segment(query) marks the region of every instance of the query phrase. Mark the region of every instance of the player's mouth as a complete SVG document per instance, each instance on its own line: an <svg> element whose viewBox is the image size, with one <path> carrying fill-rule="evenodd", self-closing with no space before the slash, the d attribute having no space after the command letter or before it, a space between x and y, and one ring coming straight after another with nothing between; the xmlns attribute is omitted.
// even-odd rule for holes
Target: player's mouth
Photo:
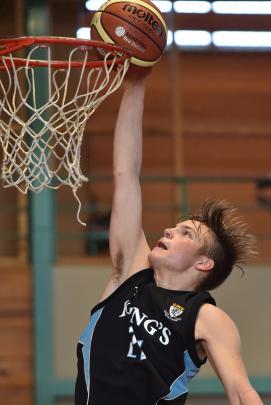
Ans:
<svg viewBox="0 0 271 405"><path fill-rule="evenodd" d="M158 242L157 246L162 249L164 250L168 250L168 248L162 241L158 241Z"/></svg>

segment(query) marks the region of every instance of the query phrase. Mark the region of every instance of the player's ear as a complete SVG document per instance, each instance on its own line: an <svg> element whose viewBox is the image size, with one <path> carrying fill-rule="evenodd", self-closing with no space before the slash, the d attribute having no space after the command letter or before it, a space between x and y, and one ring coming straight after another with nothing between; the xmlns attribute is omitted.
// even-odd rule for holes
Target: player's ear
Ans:
<svg viewBox="0 0 271 405"><path fill-rule="evenodd" d="M214 267L214 260L209 258L206 256L201 256L197 262L195 263L195 267L197 270L205 272L212 271Z"/></svg>

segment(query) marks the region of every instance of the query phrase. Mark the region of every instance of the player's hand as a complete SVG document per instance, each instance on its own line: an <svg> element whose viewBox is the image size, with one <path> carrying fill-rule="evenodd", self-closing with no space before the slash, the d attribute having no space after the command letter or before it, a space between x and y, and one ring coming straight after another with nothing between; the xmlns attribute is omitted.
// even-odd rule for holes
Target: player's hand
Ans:
<svg viewBox="0 0 271 405"><path fill-rule="evenodd" d="M137 84L135 83L141 84L145 83L147 80L152 71L152 68L138 68L132 66L134 65L131 65L128 71L125 76L124 81L124 87L130 86L128 85L131 84Z"/></svg>

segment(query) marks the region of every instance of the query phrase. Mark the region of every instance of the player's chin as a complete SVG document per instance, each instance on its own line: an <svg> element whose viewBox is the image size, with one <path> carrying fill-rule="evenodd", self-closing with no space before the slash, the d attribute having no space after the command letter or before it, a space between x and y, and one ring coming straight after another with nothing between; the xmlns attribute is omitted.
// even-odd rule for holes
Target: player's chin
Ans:
<svg viewBox="0 0 271 405"><path fill-rule="evenodd" d="M152 264L158 260L163 256L165 251L157 246L155 246L151 251L149 254L148 259L150 263L151 264Z"/></svg>

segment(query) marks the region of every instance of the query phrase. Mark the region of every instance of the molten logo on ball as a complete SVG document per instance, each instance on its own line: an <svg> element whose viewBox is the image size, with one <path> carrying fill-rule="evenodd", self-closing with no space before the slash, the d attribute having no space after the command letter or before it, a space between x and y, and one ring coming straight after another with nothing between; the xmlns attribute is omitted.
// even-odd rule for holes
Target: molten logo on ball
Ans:
<svg viewBox="0 0 271 405"><path fill-rule="evenodd" d="M127 11L127 12L132 14L136 16L140 19L143 20L149 24L157 34L161 37L163 32L163 30L161 26L159 25L158 21L155 20L153 16L150 12L145 12L144 10L140 9L139 10L136 6L128 4L125 4L123 8L123 11Z"/></svg>

